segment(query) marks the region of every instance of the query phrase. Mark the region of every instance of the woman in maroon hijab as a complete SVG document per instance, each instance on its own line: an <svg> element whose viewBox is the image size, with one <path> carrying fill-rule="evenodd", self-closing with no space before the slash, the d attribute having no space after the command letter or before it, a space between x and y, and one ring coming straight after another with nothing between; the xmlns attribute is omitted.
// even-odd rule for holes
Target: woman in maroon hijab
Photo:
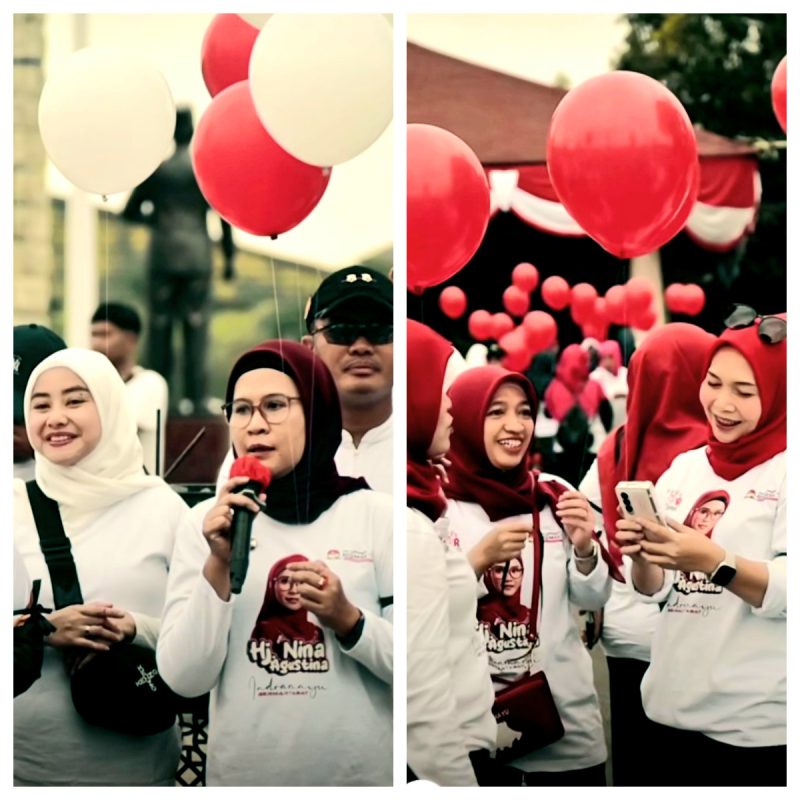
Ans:
<svg viewBox="0 0 800 800"><path fill-rule="evenodd" d="M653 639L651 663L641 685L644 712L659 725L660 738L653 751L681 753L668 771L659 772L659 783L723 786L786 785L786 617L787 608L786 461L786 314L761 316L741 306L726 321L729 328L712 344L698 398L707 420L705 445L678 456L659 480L655 490L668 519L666 527L640 519L617 521L617 541L623 553L632 557L632 584L644 600L663 605ZM709 532L702 532L677 521L710 493L730 498L726 509Z"/></svg>

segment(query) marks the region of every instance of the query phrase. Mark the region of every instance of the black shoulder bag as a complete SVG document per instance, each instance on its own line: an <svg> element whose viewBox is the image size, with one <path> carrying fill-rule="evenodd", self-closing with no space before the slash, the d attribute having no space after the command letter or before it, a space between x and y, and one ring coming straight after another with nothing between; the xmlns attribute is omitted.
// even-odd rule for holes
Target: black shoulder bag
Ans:
<svg viewBox="0 0 800 800"><path fill-rule="evenodd" d="M139 736L153 735L165 731L175 724L178 699L159 675L153 650L129 643L111 645L109 652L96 652L93 657L71 675L71 693L74 706L83 719L91 724L125 734ZM57 609L84 603L69 540L65 534L57 502L47 497L35 481L28 481L26 487L43 554L51 577L54 604Z"/></svg>

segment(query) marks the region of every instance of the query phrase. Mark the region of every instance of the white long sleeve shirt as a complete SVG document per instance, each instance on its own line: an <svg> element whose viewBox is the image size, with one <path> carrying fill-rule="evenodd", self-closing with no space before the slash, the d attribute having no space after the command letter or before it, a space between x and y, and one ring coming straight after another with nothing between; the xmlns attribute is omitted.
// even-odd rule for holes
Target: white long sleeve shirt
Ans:
<svg viewBox="0 0 800 800"><path fill-rule="evenodd" d="M599 609L609 598L611 580L606 563L598 557L596 566L587 576L579 572L572 557L572 547L549 509L545 507L539 516L544 543L541 609L538 628L540 643L535 649L527 639L516 649L504 642L486 641L492 675L510 679L544 670L565 730L564 737L553 744L514 760L512 765L526 772L578 770L603 763L607 755L598 698L594 687L591 657L582 643L576 619L570 604L587 609ZM479 504L450 500L446 515L464 550L469 551L500 521L492 522ZM529 540L522 553L523 573L521 596L523 603L531 603L533 575L533 543ZM568 487L562 479L542 473L539 480L556 480ZM531 523L531 514L509 518ZM495 691L505 688L506 683L496 682Z"/></svg>
<svg viewBox="0 0 800 800"><path fill-rule="evenodd" d="M441 517L435 524L419 511L407 508L408 595L407 610L408 671L407 676L407 762L418 777L445 786L477 786L469 755L470 751L495 749L496 724L491 710L494 696L485 648L475 626L477 590L474 572L465 555L449 537L447 521Z"/></svg>
<svg viewBox="0 0 800 800"><path fill-rule="evenodd" d="M787 595L786 558L786 452L780 453L730 482L720 477L712 470L704 447L679 455L655 485L658 498L668 516L682 523L699 497L709 491L725 490L731 502L712 530L711 538L733 555L765 563L770 577L762 605L756 609L726 589L710 582L703 572L688 573L666 570L662 589L652 596L640 595L646 601L664 604L653 639L651 664L642 682L643 707L648 716L661 724L700 732L718 741L741 747L760 747L786 744L786 625Z"/></svg>
<svg viewBox="0 0 800 800"><path fill-rule="evenodd" d="M210 499L194 507L178 536L157 653L159 668L165 681L178 693L190 697L211 691L207 768L207 785L390 785L392 778L392 630L389 606L382 613L381 600L392 597L392 499L379 492L363 490L343 496L309 525L286 525L259 513L253 522L249 570L241 593L223 602L201 573L210 550L202 533L203 518L217 500ZM307 618L321 628L321 641L313 646L294 641L278 644L252 635L265 598L267 578L274 563L294 553L322 561L340 578L346 597L363 612L365 620L361 637L350 650L343 649L332 630L322 627L310 611Z"/></svg>
<svg viewBox="0 0 800 800"><path fill-rule="evenodd" d="M602 641L603 648L608 656L619 658L630 658L649 662L652 638L660 614L657 606L641 602L641 597L634 589L630 580L626 578L626 582L612 581L611 593L604 610ZM602 505L597 463L595 459L578 488L587 498L598 506ZM630 557L623 555L623 568L627 573L630 567ZM603 528L603 518L601 514L595 514L598 527ZM604 531L603 535L606 542L608 532Z"/></svg>
<svg viewBox="0 0 800 800"><path fill-rule="evenodd" d="M14 769L16 785L174 785L179 753L178 725L163 733L145 737L125 736L88 724L77 714L72 703L69 678L59 649L46 646L41 676L28 691L14 699ZM138 629L134 643L155 648L176 532L189 512L183 501L168 487L157 487L138 492L104 511L75 537L68 533L84 602L105 601L132 613ZM14 483L14 539L31 579L42 578L39 603L48 608L54 608L49 571L42 554L24 483Z"/></svg>

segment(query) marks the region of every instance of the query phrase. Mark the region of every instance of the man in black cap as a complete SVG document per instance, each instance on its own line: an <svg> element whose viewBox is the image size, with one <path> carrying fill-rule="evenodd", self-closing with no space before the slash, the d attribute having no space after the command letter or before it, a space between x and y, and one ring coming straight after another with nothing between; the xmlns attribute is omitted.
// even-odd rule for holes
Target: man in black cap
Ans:
<svg viewBox="0 0 800 800"><path fill-rule="evenodd" d="M308 333L301 341L316 352L331 371L340 395L344 431L342 443L335 457L341 474L365 477L373 489L392 492L393 294L391 281L382 273L364 266L351 266L328 275L308 302L305 319Z"/></svg>
<svg viewBox="0 0 800 800"><path fill-rule="evenodd" d="M154 370L145 369L137 363L141 322L138 312L132 307L120 303L109 302L100 304L91 319L91 348L107 356L125 382L127 398L137 421L138 434L143 450L144 464L150 474L161 474L164 459L165 430L168 405L168 385L164 377ZM157 437L159 415L160 410L160 437ZM156 463L157 441L160 464Z"/></svg>
<svg viewBox="0 0 800 800"><path fill-rule="evenodd" d="M13 336L14 358L14 434L13 439L14 477L27 481L33 479L35 466L34 453L27 436L25 425L24 404L24 395L27 383L34 368L51 354L66 348L65 342L56 334L46 327L34 324L14 326Z"/></svg>

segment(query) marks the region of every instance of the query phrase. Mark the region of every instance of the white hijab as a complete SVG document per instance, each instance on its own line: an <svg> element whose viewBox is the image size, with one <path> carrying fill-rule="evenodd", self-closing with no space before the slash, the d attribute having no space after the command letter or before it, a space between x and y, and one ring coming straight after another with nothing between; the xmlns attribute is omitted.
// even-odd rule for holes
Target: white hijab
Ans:
<svg viewBox="0 0 800 800"><path fill-rule="evenodd" d="M77 348L68 348L55 353L45 359L33 370L25 389L24 406L28 436L32 441L29 412L33 390L37 380L45 371L57 367L65 367L81 378L88 388L97 407L101 428L100 440L92 451L73 466L61 466L49 461L38 449L35 453L35 478L44 494L58 502L66 531L73 535L88 524L105 509L145 489L165 485L161 478L146 475L143 468L143 453L137 434L135 418L128 404L122 379L106 356L94 351Z"/></svg>

